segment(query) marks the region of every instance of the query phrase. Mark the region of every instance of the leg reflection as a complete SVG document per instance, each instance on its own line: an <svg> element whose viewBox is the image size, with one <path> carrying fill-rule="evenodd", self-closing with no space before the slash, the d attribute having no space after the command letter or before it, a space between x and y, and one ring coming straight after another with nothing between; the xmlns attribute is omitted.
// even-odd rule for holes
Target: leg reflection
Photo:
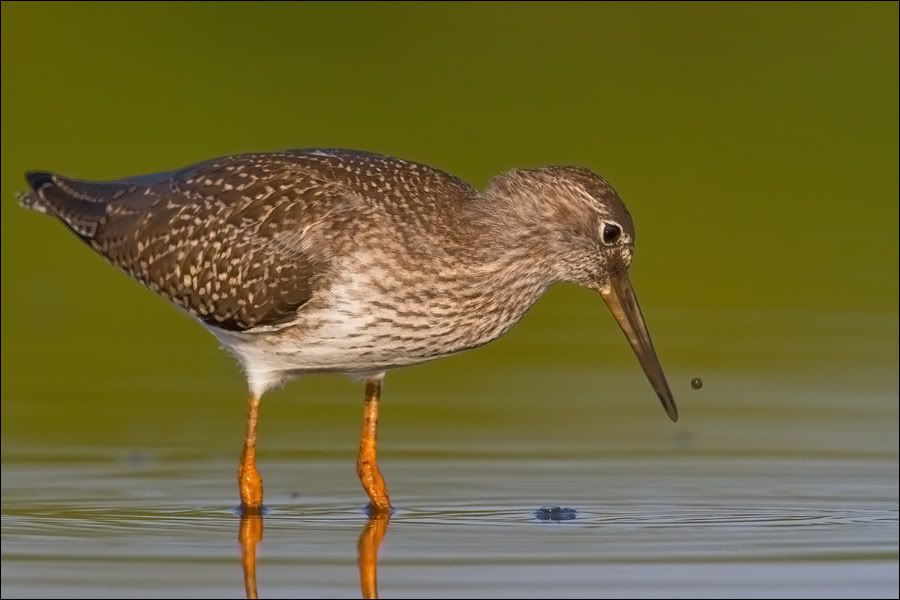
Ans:
<svg viewBox="0 0 900 600"><path fill-rule="evenodd" d="M257 599L256 566L256 553L257 545L263 536L263 516L257 512L248 514L246 510L241 517L239 533L239 541L241 548L241 560L242 564L246 598L251 599Z"/></svg>
<svg viewBox="0 0 900 600"><path fill-rule="evenodd" d="M378 598L377 585L377 568L378 552L383 539L386 535L390 518L390 513L372 513L358 540L358 565L362 597L366 599Z"/></svg>

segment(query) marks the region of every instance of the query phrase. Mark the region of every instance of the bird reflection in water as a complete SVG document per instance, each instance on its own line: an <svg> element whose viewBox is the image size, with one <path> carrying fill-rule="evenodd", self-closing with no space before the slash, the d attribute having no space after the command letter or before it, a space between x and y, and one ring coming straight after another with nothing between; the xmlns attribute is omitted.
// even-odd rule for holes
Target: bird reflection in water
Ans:
<svg viewBox="0 0 900 600"><path fill-rule="evenodd" d="M377 584L377 565L379 548L387 532L390 519L390 514L372 513L358 539L357 551L360 585L363 599L378 599ZM257 545L262 540L264 528L262 515L258 513L241 515L238 540L241 548L241 558L246 598L251 599L258 598L256 567Z"/></svg>
<svg viewBox="0 0 900 600"><path fill-rule="evenodd" d="M249 514L242 514L240 524L238 537L241 550L241 558L246 598L251 599L258 599L256 576L256 554L257 546L263 536L263 516L257 512Z"/></svg>
<svg viewBox="0 0 900 600"><path fill-rule="evenodd" d="M359 574L362 597L366 599L378 598L377 583L377 570L378 552L383 539L386 535L391 514L372 512L358 540L357 551Z"/></svg>

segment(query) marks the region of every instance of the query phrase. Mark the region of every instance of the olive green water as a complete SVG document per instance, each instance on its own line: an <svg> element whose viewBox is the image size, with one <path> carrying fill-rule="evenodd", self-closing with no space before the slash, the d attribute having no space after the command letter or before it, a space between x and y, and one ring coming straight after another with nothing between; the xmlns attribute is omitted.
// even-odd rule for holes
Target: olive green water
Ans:
<svg viewBox="0 0 900 600"><path fill-rule="evenodd" d="M610 178L632 210L639 233L632 278L681 410L681 422L669 423L615 324L596 295L567 285L553 289L508 336L482 349L388 375L382 409L379 453L397 508L381 547L376 578L383 597L898 597L898 4L572 4L34 5L2 4L2 597L241 597L244 591L234 477L245 412L243 380L236 366L196 324L99 260L60 226L13 203L25 170L43 168L85 178L111 178L172 168L225 153L290 147L337 146L383 152L435 164L480 185L505 168L556 163L583 163ZM259 457L270 510L258 549L257 584L262 597L359 597L358 542L367 522L353 464L361 411L362 385L337 377L311 377L264 398ZM540 521L533 512L544 505L574 508L572 521Z"/></svg>

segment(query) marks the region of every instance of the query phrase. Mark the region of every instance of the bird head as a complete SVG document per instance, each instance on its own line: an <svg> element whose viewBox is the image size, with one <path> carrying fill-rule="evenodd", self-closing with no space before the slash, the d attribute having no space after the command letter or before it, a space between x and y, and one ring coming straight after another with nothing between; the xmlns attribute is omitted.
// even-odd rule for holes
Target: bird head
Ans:
<svg viewBox="0 0 900 600"><path fill-rule="evenodd" d="M676 422L678 415L676 405L650 337L644 318L628 276L634 250L635 238L634 223L626 207L612 186L603 178L586 168L565 166L510 171L492 180L485 193L490 197L502 199L506 209L502 213L506 226L520 233L519 243L528 244L550 263L554 279L572 282L599 292L625 334L669 417Z"/></svg>

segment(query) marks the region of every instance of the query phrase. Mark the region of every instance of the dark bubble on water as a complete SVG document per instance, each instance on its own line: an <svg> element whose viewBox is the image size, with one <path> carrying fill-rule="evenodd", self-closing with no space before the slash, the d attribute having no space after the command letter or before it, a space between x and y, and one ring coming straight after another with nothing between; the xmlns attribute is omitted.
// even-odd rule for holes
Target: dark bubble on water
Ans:
<svg viewBox="0 0 900 600"><path fill-rule="evenodd" d="M702 378L696 377L691 380L691 387L696 390L698 390L702 388L703 384Z"/></svg>
<svg viewBox="0 0 900 600"><path fill-rule="evenodd" d="M534 514L537 519L543 521L564 521L576 519L577 509L557 506L545 506L536 510Z"/></svg>

